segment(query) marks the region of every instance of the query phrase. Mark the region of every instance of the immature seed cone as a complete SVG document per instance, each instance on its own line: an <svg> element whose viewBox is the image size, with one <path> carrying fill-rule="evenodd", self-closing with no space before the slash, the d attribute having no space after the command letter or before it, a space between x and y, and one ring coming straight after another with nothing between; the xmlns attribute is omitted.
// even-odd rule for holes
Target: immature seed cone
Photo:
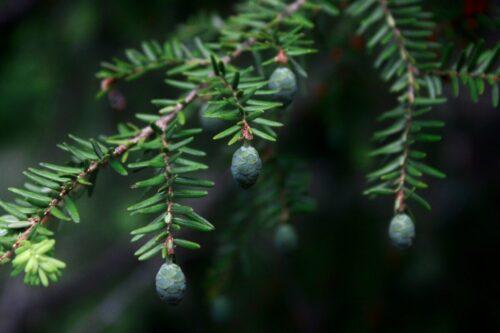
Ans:
<svg viewBox="0 0 500 333"><path fill-rule="evenodd" d="M225 296L220 295L216 297L211 301L211 315L214 322L218 323L222 323L227 322L230 318L232 314L232 305L230 300Z"/></svg>
<svg viewBox="0 0 500 333"><path fill-rule="evenodd" d="M271 90L276 90L275 96L276 100L280 101L286 106L290 104L298 90L297 86L297 82L295 74L287 67L278 67L272 74L269 80L269 84L268 85Z"/></svg>
<svg viewBox="0 0 500 333"><path fill-rule="evenodd" d="M394 246L398 248L403 249L409 248L412 244L415 237L415 227L413 222L409 216L405 214L399 214L394 216L390 223L389 230L389 236Z"/></svg>
<svg viewBox="0 0 500 333"><path fill-rule="evenodd" d="M294 227L289 224L280 224L276 230L274 240L275 247L280 251L285 253L293 250L297 247L298 241L298 237Z"/></svg>
<svg viewBox="0 0 500 333"><path fill-rule="evenodd" d="M178 265L171 263L164 263L160 268L156 276L156 289L159 296L161 300L168 304L172 305L176 305L183 299L186 288L186 282L185 277L181 269Z"/></svg>
<svg viewBox="0 0 500 333"><path fill-rule="evenodd" d="M233 177L236 181L242 188L246 189L250 187L255 184L260 174L262 166L262 163L257 150L249 145L240 147L233 155L231 167L231 172Z"/></svg>

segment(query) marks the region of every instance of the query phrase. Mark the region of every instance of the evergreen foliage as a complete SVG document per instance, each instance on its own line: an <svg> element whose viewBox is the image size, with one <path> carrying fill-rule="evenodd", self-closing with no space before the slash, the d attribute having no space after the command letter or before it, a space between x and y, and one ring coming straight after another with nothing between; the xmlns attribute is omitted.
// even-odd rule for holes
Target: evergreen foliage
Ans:
<svg viewBox="0 0 500 333"><path fill-rule="evenodd" d="M135 253L141 261L160 255L166 262L159 272L159 294L170 304L177 304L184 294L185 284L183 271L175 263L175 248L200 249L199 243L176 237L179 231L186 229L204 232L212 231L216 228L182 200L204 198L215 183L199 177L198 172L207 169L204 152L195 148L193 142L202 129L189 127L194 100L199 100L205 105L204 116L224 121L224 128L212 138L243 146L235 154L238 165L234 165L233 176L245 188L253 185L259 176L262 158L262 172L253 192L241 194L235 201L237 209L231 225L225 230L219 230L222 247L213 268L211 292L213 299L222 292L224 280L220 276L228 277L237 259L254 250L250 243L250 235L269 228L277 232L275 241L278 247L290 248L296 245L296 235L290 224L292 216L314 210L314 202L308 195L310 174L299 161L281 155L272 144L278 140L278 130L284 126L283 114L296 95L298 81L308 79L302 60L316 51L309 33L319 15L338 15L336 7L328 0L251 0L240 3L234 15L216 24L203 20L189 23L198 28L188 33L181 27L167 42L146 41L137 49L126 49L125 58L104 62L97 76L101 81L100 96L111 91L118 83L139 78L151 71L166 70L165 82L169 88L180 92L178 98L154 98L150 102L158 108L158 114L136 114L143 127L131 123L119 124L117 133L100 139L85 139L72 135L58 146L70 156L69 162L60 164L43 163L24 172L27 179L23 186L9 189L16 196L12 202L0 201L0 206L6 213L0 217L0 263L11 262L13 275L24 273L24 281L28 284L45 286L58 280L66 264L54 257L54 233L50 228L59 223L78 223L85 218L80 216L75 201L84 191L91 196L100 169L108 166L123 177L133 171L146 173L145 177L131 186L144 192L141 200L128 208L131 215L142 214L153 216L150 222L131 231L132 242L142 242ZM419 192L428 187L427 177L444 178L445 174L425 160L427 143L441 141L439 131L445 123L431 116L434 108L444 104L443 85L450 79L456 97L465 86L473 102L490 89L494 108L500 103L497 62L500 45L485 49L482 43L471 45L454 57L451 47L441 54L442 43L429 40L435 26L431 14L423 10L419 0L355 0L345 11L360 20L358 33L367 37L367 45L382 78L390 83L390 91L396 95L396 105L378 118L385 126L372 136L378 145L369 155L381 159L381 167L367 175L369 187L364 193L371 196L391 196L394 200L394 219L406 218L405 234L390 226L390 237L400 248L411 245L415 233L410 208L410 200L429 210L431 205ZM255 167L251 171L241 167L240 150L252 147ZM167 266L177 270L173 274L160 274Z"/></svg>

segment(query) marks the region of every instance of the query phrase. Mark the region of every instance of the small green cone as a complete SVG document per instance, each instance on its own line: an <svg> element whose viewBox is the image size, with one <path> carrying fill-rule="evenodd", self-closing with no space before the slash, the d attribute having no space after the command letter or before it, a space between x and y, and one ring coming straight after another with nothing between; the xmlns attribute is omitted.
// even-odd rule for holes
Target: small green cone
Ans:
<svg viewBox="0 0 500 333"><path fill-rule="evenodd" d="M211 306L210 310L212 318L216 323L222 323L227 322L230 318L232 314L232 305L230 300L225 296L220 295L216 297L211 301Z"/></svg>
<svg viewBox="0 0 500 333"><path fill-rule="evenodd" d="M274 243L276 248L281 252L286 253L290 252L296 248L298 243L298 237L294 227L289 224L280 224L276 230L275 234Z"/></svg>
<svg viewBox="0 0 500 333"><path fill-rule="evenodd" d="M241 187L245 189L249 188L256 183L261 171L262 163L258 151L254 148L249 145L247 146L243 146L234 152L232 160L231 168L231 172L235 180Z"/></svg>
<svg viewBox="0 0 500 333"><path fill-rule="evenodd" d="M394 246L400 249L404 249L409 248L412 244L415 237L415 227L413 222L409 216L405 214L398 214L391 220L388 232L391 241Z"/></svg>
<svg viewBox="0 0 500 333"><path fill-rule="evenodd" d="M186 282L184 274L179 266L173 263L164 263L160 268L156 276L156 288L158 295L162 301L170 305L177 305L183 298L185 293L186 287Z"/></svg>
<svg viewBox="0 0 500 333"><path fill-rule="evenodd" d="M287 67L278 67L272 74L269 80L268 87L272 90L276 90L275 99L281 102L286 106L292 102L294 97L298 90L297 86L297 82L295 74Z"/></svg>

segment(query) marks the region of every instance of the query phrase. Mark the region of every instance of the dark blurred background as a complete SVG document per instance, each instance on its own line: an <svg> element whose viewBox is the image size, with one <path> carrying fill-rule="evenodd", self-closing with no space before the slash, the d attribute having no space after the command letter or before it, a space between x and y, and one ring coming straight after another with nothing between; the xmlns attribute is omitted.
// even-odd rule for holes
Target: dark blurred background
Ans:
<svg viewBox="0 0 500 333"><path fill-rule="evenodd" d="M233 197L237 190L228 171L230 152L210 140L210 132L198 144L212 153L209 176L219 184L197 208L219 228L212 234L193 235L204 247L198 252L179 251L178 259L188 277L189 291L183 303L174 309L161 303L155 294L153 282L160 260L139 264L133 256L135 246L129 242L129 231L143 221L127 214L126 209L140 194L128 189L133 179L123 179L108 170L100 174L94 198L80 200L82 224L58 226L57 256L69 263L61 282L46 289L26 287L19 278L9 278L9 265L0 268L0 332L235 332L453 332L500 331L500 288L498 271L500 240L500 172L500 115L486 95L478 105L470 102L466 92L435 111L435 117L446 121L443 142L429 146L432 162L449 175L445 180L433 181L425 194L433 206L431 213L416 208L417 239L414 248L401 254L389 245L386 233L392 210L391 200L371 201L362 196L365 175L375 163L366 157L372 133L377 127L375 116L394 105L394 98L380 81L361 38L352 36L356 23L343 17L320 21L315 33L319 52L309 64L310 80L302 86L302 94L292 108L289 124L281 134L280 149L303 159L313 174L311 191L318 204L317 213L292 219L300 234L300 248L289 256L280 256L271 245L272 235L265 234L254 243L261 253L250 270L236 269L224 291L232 313L223 320L214 320L208 294L207 275L214 262L213 256L219 243L217 237L234 211ZM181 22L201 11L226 16L232 13L234 1L126 0L2 0L0 6L0 198L10 198L7 188L23 183L22 171L41 161L64 161L65 155L54 146L71 132L84 138L113 133L116 123L132 119L134 112L156 112L148 100L174 94L162 82L161 72L119 87L126 98L126 108L120 112L111 108L106 98L94 99L100 83L93 77L101 61L123 53L123 48L136 46L146 39L165 40ZM426 8L436 13L438 39L452 41L460 47L484 37L490 46L498 42L498 10L492 1L478 0L425 1Z"/></svg>

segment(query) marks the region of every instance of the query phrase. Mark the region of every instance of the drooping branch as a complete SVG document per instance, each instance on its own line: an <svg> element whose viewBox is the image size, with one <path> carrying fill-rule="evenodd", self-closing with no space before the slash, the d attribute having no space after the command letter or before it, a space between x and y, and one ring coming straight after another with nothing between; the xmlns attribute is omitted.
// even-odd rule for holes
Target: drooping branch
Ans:
<svg viewBox="0 0 500 333"><path fill-rule="evenodd" d="M0 258L0 262L12 257L14 251L20 246L22 242L30 237L37 225L46 223L50 217L52 210L60 204L79 184L79 180L86 178L108 163L107 162L98 160L93 162L71 182L64 185L56 198L52 200L44 210L42 215L30 218L29 220L31 224L25 231L21 233L11 249L3 254ZM156 125L163 130L167 127L168 123L174 119L178 113L184 109L195 100L202 85L200 85L189 92L183 100L177 104L171 112L156 121ZM116 147L112 154L112 158L118 158L124 154L137 144L151 137L154 132L151 126L145 126L137 135ZM221 61L226 64L230 63L244 52L248 50L258 41L253 37L244 41L231 53L221 58ZM297 0L286 7L282 13L279 13L275 20L269 24L274 24L278 23L300 9L306 2L305 0ZM210 59L206 59L200 62L206 65L210 63Z"/></svg>
<svg viewBox="0 0 500 333"><path fill-rule="evenodd" d="M465 77L468 79L477 79L488 80L492 82L500 82L500 74L494 73L488 73L466 72L462 71L462 72L456 70L450 69L446 70L446 69L433 69L425 72L429 74L440 76L446 78L461 77Z"/></svg>
<svg viewBox="0 0 500 333"><path fill-rule="evenodd" d="M405 111L405 124L401 140L403 147L402 157L400 169L400 175L397 181L395 206L394 208L396 212L403 212L405 209L405 188L407 173L408 159L411 141L410 137L413 118L414 105L415 101L415 96L419 89L416 83L415 77L420 72L415 65L415 60L408 50L405 44L405 40L399 28L397 27L396 22L388 6L387 0L379 0L384 13L387 23L390 28L398 49L402 61L403 61L406 73L407 87L405 99L406 100Z"/></svg>
<svg viewBox="0 0 500 333"><path fill-rule="evenodd" d="M378 48L380 52L374 64L382 69L382 78L387 81L393 81L390 91L398 94L398 106L382 115L379 120L393 120L392 124L374 134L374 140L387 142L382 146L374 149L369 155L391 157L390 161L367 176L368 180L377 183L364 192L368 195L395 195L394 211L398 214L407 210L406 198L410 198L430 209L429 204L416 193L417 189L427 188L427 184L419 179L424 174L441 178L445 176L441 172L419 161L427 155L414 149L416 142L429 142L441 140L439 135L427 133L429 129L443 127L442 121L415 119L430 111L432 106L441 104L446 100L440 97L442 91L440 81L428 75L425 70L436 68L436 51L440 44L430 42L424 38L433 34L430 29L435 25L428 19L432 16L419 6L414 6L412 1L380 0L356 0L347 11L354 16L369 15L370 19L364 19L357 32L369 34L367 45L370 50Z"/></svg>
<svg viewBox="0 0 500 333"><path fill-rule="evenodd" d="M30 218L31 225L26 230L20 234L10 250L4 253L0 258L0 263L12 257L15 250L21 245L23 241L29 238L38 225L46 223L51 216L52 210L58 206L70 193L80 186L80 181L86 178L97 171L98 169L107 165L107 160L103 161L99 160L93 162L71 182L67 184L64 184L57 198L53 199L44 210L42 215ZM118 158L124 154L140 142L150 137L154 132L151 126L146 126L137 135L130 139L125 143L121 144L114 149L112 155L113 158ZM194 100L196 96L196 92L194 90L192 93L187 95L183 102L178 104L175 111L167 115L160 118L156 123L158 127L163 129L167 127L168 123L174 119L177 113L184 109L186 106Z"/></svg>

